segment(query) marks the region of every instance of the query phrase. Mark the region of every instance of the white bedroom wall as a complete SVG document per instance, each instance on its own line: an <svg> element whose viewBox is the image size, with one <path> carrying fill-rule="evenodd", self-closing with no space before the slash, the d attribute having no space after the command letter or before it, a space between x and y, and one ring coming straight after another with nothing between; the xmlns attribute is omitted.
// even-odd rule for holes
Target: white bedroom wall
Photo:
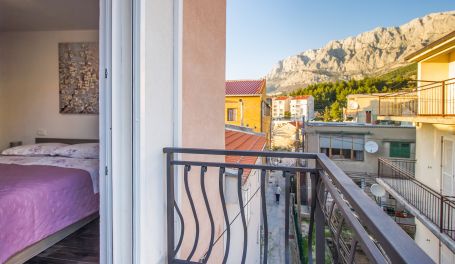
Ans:
<svg viewBox="0 0 455 264"><path fill-rule="evenodd" d="M7 147L9 142L20 140L25 144L33 143L35 137L79 138L90 139L98 139L98 115L81 115L59 114L59 107L58 42L69 42L98 41L98 31L94 30L84 31L45 31L23 32L10 32L0 33L0 144L0 149Z"/></svg>

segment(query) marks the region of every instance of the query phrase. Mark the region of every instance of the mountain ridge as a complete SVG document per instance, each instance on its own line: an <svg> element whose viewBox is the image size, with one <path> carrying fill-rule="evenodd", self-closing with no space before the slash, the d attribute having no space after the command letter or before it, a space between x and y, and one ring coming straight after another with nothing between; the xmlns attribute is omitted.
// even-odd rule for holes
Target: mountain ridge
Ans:
<svg viewBox="0 0 455 264"><path fill-rule="evenodd" d="M266 75L268 92L288 92L298 88L302 88L314 83L342 80L359 79L370 76L383 74L410 64L404 60L406 56L424 47L434 41L455 30L455 11L446 11L448 12L432 13L420 18L416 18L400 26L390 27L380 27L340 40L332 40L319 49L310 49L279 61L270 72Z"/></svg>

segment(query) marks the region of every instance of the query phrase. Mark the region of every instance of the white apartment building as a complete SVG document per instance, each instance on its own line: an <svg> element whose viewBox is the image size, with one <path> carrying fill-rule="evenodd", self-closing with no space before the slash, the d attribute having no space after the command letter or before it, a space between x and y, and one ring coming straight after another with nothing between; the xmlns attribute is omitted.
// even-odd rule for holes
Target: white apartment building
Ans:
<svg viewBox="0 0 455 264"><path fill-rule="evenodd" d="M272 118L275 119L280 118L284 118L286 112L290 111L290 98L286 96L280 96L278 97L273 97L272 100Z"/></svg>
<svg viewBox="0 0 455 264"><path fill-rule="evenodd" d="M294 119L301 119L304 115L305 117L305 121L313 120L314 116L314 97L310 95L303 95L301 96L296 96L291 98L290 103L290 108L291 118Z"/></svg>

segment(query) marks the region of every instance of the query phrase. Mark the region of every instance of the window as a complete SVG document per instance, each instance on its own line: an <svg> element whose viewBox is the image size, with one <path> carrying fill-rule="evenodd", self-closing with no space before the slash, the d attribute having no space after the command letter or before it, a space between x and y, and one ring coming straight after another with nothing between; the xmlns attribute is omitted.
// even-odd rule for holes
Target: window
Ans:
<svg viewBox="0 0 455 264"><path fill-rule="evenodd" d="M364 161L364 150L363 152L364 144L364 136L335 135L320 135L320 152L325 154L329 157L333 159L339 159L360 161Z"/></svg>
<svg viewBox="0 0 455 264"><path fill-rule="evenodd" d="M237 109L233 108L228 108L227 111L227 121L236 121Z"/></svg>
<svg viewBox="0 0 455 264"><path fill-rule="evenodd" d="M390 151L389 155L390 157L403 158L410 158L410 143L395 142L391 142L390 145Z"/></svg>

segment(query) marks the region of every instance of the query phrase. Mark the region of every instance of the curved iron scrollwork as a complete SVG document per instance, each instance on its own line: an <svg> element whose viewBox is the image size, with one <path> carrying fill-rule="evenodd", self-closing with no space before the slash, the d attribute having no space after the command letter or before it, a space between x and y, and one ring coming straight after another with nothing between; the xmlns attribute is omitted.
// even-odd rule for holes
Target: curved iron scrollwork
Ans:
<svg viewBox="0 0 455 264"><path fill-rule="evenodd" d="M334 263L354 263L366 260L375 263L432 263L432 261L399 226L378 207L348 176L323 154L303 153L238 151L174 148L163 149L167 156L167 211L168 263L207 263L214 257L214 250L224 249L222 259L216 261L225 264L232 254L232 243L242 243L239 262L243 264L253 251L248 250L248 207L256 196L260 200L263 235L261 263L268 263L269 237L268 218L265 195L267 171L281 171L285 181L284 195L285 205L284 259L286 264L291 263L289 242L291 206L290 198L291 178L293 173L309 173L311 177L311 197L310 226L308 232L308 261L313 264L313 254L317 263L324 263L326 245L330 250ZM276 158L290 158L315 161L316 167L282 166L279 164L248 164L184 160L175 160L175 154L182 154ZM255 170L259 172L259 186L246 196L242 187L246 170ZM182 205L176 202L174 195L175 186L174 182L180 179L174 171L176 167L183 168L183 190L186 194ZM198 180L204 203L198 204L198 211L195 204L195 196L190 189L190 176ZM223 231L215 229L213 202L221 204ZM206 184L208 177L218 177L216 190L219 191L219 201L211 201L217 197L209 196L207 190L213 187ZM226 194L226 179L227 169L236 182L236 193ZM226 199L234 199L235 195L238 202L238 214L228 211ZM232 241L233 233L232 225L236 220L241 225L234 230L240 230L237 236L243 238L243 241ZM177 218L180 223L180 232L177 243L174 227ZM188 175L192 168L200 168L199 179L196 174ZM192 220L194 224L194 230L189 231L185 224ZM208 173L209 167L218 169L217 173ZM197 191L196 185L191 183L193 192ZM220 247L214 247L221 241L225 243ZM192 209L181 211L182 206ZM326 237L326 230L330 232L330 237ZM201 229L204 237L201 242ZM316 252L312 252L315 245Z"/></svg>

